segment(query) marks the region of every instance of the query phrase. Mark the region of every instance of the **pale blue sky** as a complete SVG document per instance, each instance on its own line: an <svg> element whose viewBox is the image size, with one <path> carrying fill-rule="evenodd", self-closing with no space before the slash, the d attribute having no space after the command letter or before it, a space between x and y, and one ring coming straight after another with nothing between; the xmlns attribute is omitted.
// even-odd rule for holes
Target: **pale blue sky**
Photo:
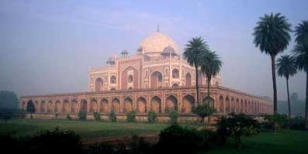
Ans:
<svg viewBox="0 0 308 154"><path fill-rule="evenodd" d="M106 59L124 49L128 50L130 54L134 54L140 41L155 30L158 23L161 31L172 37L179 45L183 49L187 41L193 37L198 36L203 36L212 49L217 51L224 63L222 71L222 78L224 86L247 92L252 94L272 96L272 87L270 61L269 56L260 53L258 49L254 47L252 32L259 17L271 12L280 12L288 18L293 27L302 20L308 20L308 0L260 0L256 1L240 0L217 0L213 1L203 0L181 1L177 0L171 1L164 0L142 1L66 0L0 0L0 90L11 90L20 95L88 91L89 75L88 74L91 67L101 66L105 64ZM300 73L290 80L290 91L299 93L300 98L304 98L305 86L304 73ZM281 100L286 99L285 80L278 77L278 95ZM293 46L293 39L291 43L285 53L289 52Z"/></svg>

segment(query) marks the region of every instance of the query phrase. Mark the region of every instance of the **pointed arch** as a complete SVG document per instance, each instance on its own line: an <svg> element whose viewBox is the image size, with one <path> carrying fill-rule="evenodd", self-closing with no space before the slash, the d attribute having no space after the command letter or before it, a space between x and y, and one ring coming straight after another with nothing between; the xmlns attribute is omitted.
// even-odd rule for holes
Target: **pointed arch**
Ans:
<svg viewBox="0 0 308 154"><path fill-rule="evenodd" d="M47 108L47 112L49 113L53 113L54 111L54 105L52 101L50 101L52 100L48 101Z"/></svg>
<svg viewBox="0 0 308 154"><path fill-rule="evenodd" d="M226 113L230 113L231 111L231 109L230 100L228 96L227 95L225 99L226 109Z"/></svg>
<svg viewBox="0 0 308 154"><path fill-rule="evenodd" d="M225 109L224 98L222 95L220 95L219 100L220 103L219 108L219 112L224 113L225 110L223 109Z"/></svg>
<svg viewBox="0 0 308 154"><path fill-rule="evenodd" d="M63 102L63 112L66 113L70 113L70 109L69 102L66 98Z"/></svg>
<svg viewBox="0 0 308 154"><path fill-rule="evenodd" d="M109 104L107 99L103 98L100 103L100 112L107 113L109 112Z"/></svg>
<svg viewBox="0 0 308 154"><path fill-rule="evenodd" d="M80 105L80 111L85 112L87 112L88 106L87 108L88 104L87 101L84 99L82 99Z"/></svg>
<svg viewBox="0 0 308 154"><path fill-rule="evenodd" d="M143 97L139 97L137 100L137 112L142 113L143 113L147 112L146 103L146 99Z"/></svg>
<svg viewBox="0 0 308 154"><path fill-rule="evenodd" d="M182 113L191 113L192 109L195 105L195 101L194 97L190 95L187 95L183 97L183 102L182 100L183 104L182 109Z"/></svg>
<svg viewBox="0 0 308 154"><path fill-rule="evenodd" d="M163 77L161 72L157 71L156 71L152 73L151 76L151 88L161 88L162 86L162 79Z"/></svg>
<svg viewBox="0 0 308 154"><path fill-rule="evenodd" d="M165 112L168 113L174 110L177 110L178 108L178 104L177 106L178 103L176 97L172 95L171 95L167 97L166 100Z"/></svg>
<svg viewBox="0 0 308 154"><path fill-rule="evenodd" d="M78 113L78 103L76 99L74 99L73 101L72 99L71 106L71 112L74 113Z"/></svg>
<svg viewBox="0 0 308 154"><path fill-rule="evenodd" d="M97 112L98 104L97 105L97 101L94 97L92 100L91 98L90 107L90 112Z"/></svg>
<svg viewBox="0 0 308 154"><path fill-rule="evenodd" d="M41 113L45 113L46 111L46 104L44 100L42 100L40 106L40 111Z"/></svg>
<svg viewBox="0 0 308 154"><path fill-rule="evenodd" d="M175 69L172 70L172 78L179 78L179 70L175 68Z"/></svg>
<svg viewBox="0 0 308 154"><path fill-rule="evenodd" d="M189 73L187 73L185 77L185 85L186 87L190 87L191 85L191 74Z"/></svg>
<svg viewBox="0 0 308 154"><path fill-rule="evenodd" d="M157 113L161 113L161 100L158 96L154 96L151 100L151 109L152 111Z"/></svg>
<svg viewBox="0 0 308 154"><path fill-rule="evenodd" d="M95 90L96 92L104 90L103 89L103 83L104 85L103 79L99 77L99 79L98 77L95 81Z"/></svg>
<svg viewBox="0 0 308 154"><path fill-rule="evenodd" d="M116 113L120 113L121 109L120 111L120 100L118 98L114 98L112 101L112 110Z"/></svg>
<svg viewBox="0 0 308 154"><path fill-rule="evenodd" d="M61 104L60 100L57 100L55 103L55 112L58 113L62 112Z"/></svg>
<svg viewBox="0 0 308 154"><path fill-rule="evenodd" d="M130 97L126 97L124 100L124 112L129 112L133 110L133 102L131 98Z"/></svg>

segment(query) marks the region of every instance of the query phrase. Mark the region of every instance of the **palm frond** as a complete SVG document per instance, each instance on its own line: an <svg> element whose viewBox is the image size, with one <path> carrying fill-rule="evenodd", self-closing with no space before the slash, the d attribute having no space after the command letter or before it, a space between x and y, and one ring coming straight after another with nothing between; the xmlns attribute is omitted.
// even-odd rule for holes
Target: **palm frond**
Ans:
<svg viewBox="0 0 308 154"><path fill-rule="evenodd" d="M281 56L281 57L277 59L277 71L279 76L282 76L288 79L290 77L296 74L297 72L297 68L296 61L295 57L293 57L289 55L285 55Z"/></svg>
<svg viewBox="0 0 308 154"><path fill-rule="evenodd" d="M253 35L254 35L254 41L255 46L260 48L261 52L265 52L266 54L275 55L287 48L288 45L291 38L290 34L291 30L291 26L288 22L285 16L283 16L279 13L275 14L271 13L270 15L266 14L265 15L265 16L260 18L260 21L257 22L257 26L254 29Z"/></svg>

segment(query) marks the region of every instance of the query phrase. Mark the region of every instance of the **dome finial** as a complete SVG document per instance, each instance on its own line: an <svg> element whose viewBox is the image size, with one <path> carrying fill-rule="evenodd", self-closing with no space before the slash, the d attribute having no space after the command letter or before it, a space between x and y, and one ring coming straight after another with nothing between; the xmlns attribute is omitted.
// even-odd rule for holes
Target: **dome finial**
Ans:
<svg viewBox="0 0 308 154"><path fill-rule="evenodd" d="M157 24L157 32L161 31L159 29L159 24Z"/></svg>

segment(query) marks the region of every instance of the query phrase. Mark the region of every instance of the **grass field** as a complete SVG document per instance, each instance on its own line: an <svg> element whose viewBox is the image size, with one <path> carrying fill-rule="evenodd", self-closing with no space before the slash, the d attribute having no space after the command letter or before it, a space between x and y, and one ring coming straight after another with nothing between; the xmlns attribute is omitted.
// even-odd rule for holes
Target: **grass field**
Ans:
<svg viewBox="0 0 308 154"><path fill-rule="evenodd" d="M0 134L9 134L15 137L30 136L40 131L45 130L50 130L56 127L63 129L72 130L79 134L82 137L86 139L88 138L112 136L125 136L129 135L153 133L157 133L161 130L167 127L170 124L156 123L152 124L148 123L131 123L119 122L115 123L109 122L85 121L78 121L56 120L33 120L25 119L23 120L12 120L5 122L0 122ZM224 153L233 154L273 154L277 153L282 154L287 154L308 153L308 132L306 131L284 130L276 133L270 132L263 132L255 136L243 138L244 147L240 150L235 149L231 139L228 144L223 147L215 148L209 151L204 152L200 152L200 154L206 153L215 154L220 154Z"/></svg>
<svg viewBox="0 0 308 154"><path fill-rule="evenodd" d="M168 124L158 123L133 123L119 122L115 123L109 122L85 121L79 121L57 120L38 120L22 119L18 120L11 120L6 122L0 121L0 134L9 134L13 136L13 137L17 137L30 136L38 132L45 130L50 130L58 127L61 129L72 130L84 138L98 137L115 136L122 136L140 134L153 133L157 133L168 126Z"/></svg>
<svg viewBox="0 0 308 154"><path fill-rule="evenodd" d="M233 144L232 143L232 139L226 146L222 147L216 148L210 151L203 153L216 154L222 154L226 153L231 154L307 154L308 152L308 132L302 131L286 130L282 130L284 131L276 132L277 133L271 132L263 132L258 135L250 137L245 137L243 141L244 146L243 149L239 150L235 149ZM202 151L201 154L203 154Z"/></svg>

